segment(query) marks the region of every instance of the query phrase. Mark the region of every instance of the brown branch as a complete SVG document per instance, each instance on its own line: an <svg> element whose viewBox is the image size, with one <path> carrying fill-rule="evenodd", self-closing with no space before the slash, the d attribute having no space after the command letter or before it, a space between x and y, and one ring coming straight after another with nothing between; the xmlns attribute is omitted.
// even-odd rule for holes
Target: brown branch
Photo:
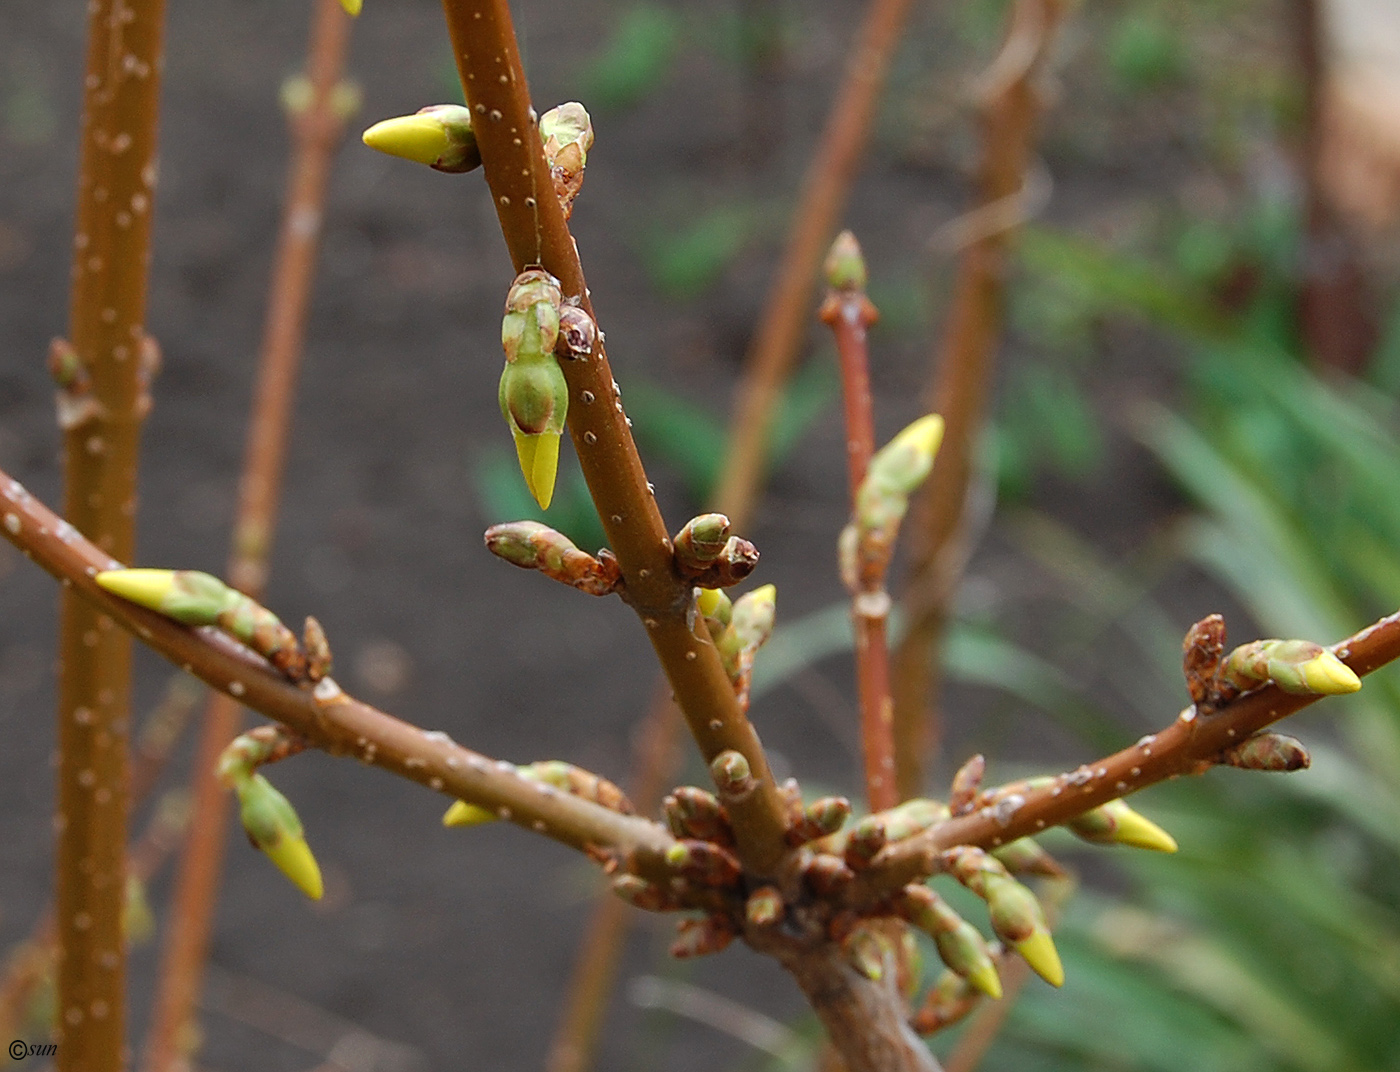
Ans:
<svg viewBox="0 0 1400 1072"><path fill-rule="evenodd" d="M443 733L423 730L348 696L328 677L313 692L293 685L245 647L209 628L192 629L107 593L92 580L98 572L122 565L95 547L0 470L0 532L37 565L171 662L263 715L281 723L332 755L349 755L445 794L496 811L500 817L577 849L602 848L625 858L637 873L668 880L675 872L664 864L664 853L676 841L656 823L621 813L521 776L509 763L498 763L455 743Z"/></svg>
<svg viewBox="0 0 1400 1072"><path fill-rule="evenodd" d="M939 651L952 600L970 552L965 509L977 439L984 419L1000 335L1011 228L999 228L976 239L963 251L951 306L938 347L938 371L929 406L947 422L938 461L913 510L910 581L903 600L909 626L894 655L894 709L898 787L902 799L922 792L925 767L935 753L940 732L937 702ZM1064 7L1062 0L1019 0L1013 10L1005 44L983 80L983 156L976 181L979 208L1007 203L1025 191L1036 125L1043 106L1038 81Z"/></svg>
<svg viewBox="0 0 1400 1072"><path fill-rule="evenodd" d="M302 350L331 161L347 118L337 104L351 23L338 0L316 0L308 49L309 101L290 120L295 143L287 180L288 195L281 220L244 463L229 571L231 584L256 599L265 583L285 457L291 407ZM226 842L228 795L214 774L218 754L239 731L240 707L235 700L216 692L207 707L192 774L193 821L178 871L143 1067L158 1072L171 1068L179 1056L179 1041L198 998Z"/></svg>
<svg viewBox="0 0 1400 1072"><path fill-rule="evenodd" d="M850 498L853 516L858 507L858 495L874 452L874 424L869 375L867 328L878 319L878 313L865 294L866 269L854 236L848 230L836 238L826 264L829 290L818 317L831 328L839 356L845 424ZM897 803L886 622L890 603L881 573L876 577L860 576L851 593L864 771L868 804L872 812L884 811Z"/></svg>
<svg viewBox="0 0 1400 1072"><path fill-rule="evenodd" d="M110 553L128 556L133 553L139 428L147 406L144 361L148 351L144 328L164 8L163 0L93 0L89 12L69 329L74 381L60 377L60 413L64 431L66 513ZM107 618L66 592L61 600L57 738L59 750L55 903L60 954L57 975L59 1072L114 1072L122 1066L125 962L121 925L128 804L127 726L129 717L130 640ZM64 406L82 390L81 406Z"/></svg>
<svg viewBox="0 0 1400 1072"><path fill-rule="evenodd" d="M730 428L729 449L714 501L739 527L746 525L765 464L774 410L805 335L820 263L833 235L861 163L878 102L911 5L909 0L871 0L865 19L847 60L846 71L799 195L787 244L748 356Z"/></svg>
<svg viewBox="0 0 1400 1072"><path fill-rule="evenodd" d="M610 546L622 567L629 602L638 614L670 682L680 708L707 762L726 750L738 751L747 759L757 787L730 812L744 861L756 875L774 871L786 852L783 805L756 733L742 712L703 622L692 614L692 588L676 575L669 533L658 510L629 429L601 340L590 357L562 363L570 394L567 426ZM477 143L505 240L516 270L538 264L558 279L564 296L593 316L578 252L550 180L506 0L444 0L444 9L465 96L473 112Z"/></svg>
<svg viewBox="0 0 1400 1072"><path fill-rule="evenodd" d="M750 945L777 958L791 973L817 1013L847 1072L941 1072L937 1061L908 1024L903 1000L897 991L894 972L888 972L884 981L872 981L855 971L837 944L827 939L824 933L804 941L801 936L751 928Z"/></svg>
<svg viewBox="0 0 1400 1072"><path fill-rule="evenodd" d="M1216 764L1224 751L1274 723L1316 702L1321 696L1292 694L1271 685L1245 694L1207 714L1198 714L1194 706L1186 708L1171 725L1112 755L1058 776L1051 784L997 800L993 805L941 822L925 833L882 849L861 877L859 900L921 880L938 869L937 853L955 846L970 845L990 849L1068 821L1089 810L1172 777L1202 773ZM1400 615L1398 611L1332 647L1332 651L1361 677L1400 657Z"/></svg>

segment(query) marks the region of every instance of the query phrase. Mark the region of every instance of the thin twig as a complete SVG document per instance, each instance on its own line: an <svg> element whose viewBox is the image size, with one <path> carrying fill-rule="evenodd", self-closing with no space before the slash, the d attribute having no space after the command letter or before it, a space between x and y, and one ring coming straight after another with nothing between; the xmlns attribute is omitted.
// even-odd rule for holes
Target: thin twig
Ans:
<svg viewBox="0 0 1400 1072"><path fill-rule="evenodd" d="M766 459L774 409L806 333L819 266L836 228L864 154L876 108L911 6L910 0L872 0L847 60L845 74L798 196L789 238L746 361L730 430L729 449L714 502L740 526L749 518Z"/></svg>
<svg viewBox="0 0 1400 1072"><path fill-rule="evenodd" d="M938 347L938 370L930 407L945 418L945 431L937 463L912 509L910 580L902 601L909 623L892 662L898 794L906 799L922 792L925 769L936 751L940 732L937 697L939 650L953 596L970 552L966 505L973 472L973 454L985 414L1001 327L1007 250L1015 228L1008 226L982 233L963 250L953 300ZM1019 0L1013 10L1004 47L983 78L983 156L977 182L978 211L1025 202L1036 124L1043 106L1038 82L1063 12L1063 0Z"/></svg>
<svg viewBox="0 0 1400 1072"><path fill-rule="evenodd" d="M129 558L134 547L137 457L140 423L148 406L145 319L164 9L163 0L92 0L89 12L68 344L55 343L64 441L65 512L110 553ZM60 610L58 729L59 751L55 906L61 952L57 974L59 1072L115 1072L123 1065L125 957L121 926L129 784L127 750L130 680L130 641L104 616L66 592Z"/></svg>
<svg viewBox="0 0 1400 1072"><path fill-rule="evenodd" d="M351 21L337 0L316 0L308 48L309 99L303 109L290 117L295 143L287 180L288 194L281 222L248 435L229 572L231 583L256 599L264 588L285 458L291 406L302 349L331 162L346 120L338 104ZM179 1043L198 997L202 969L208 946L226 839L228 794L214 774L218 755L239 730L240 704L223 694L214 693L207 707L191 779L194 817L177 876L143 1066L152 1072L166 1072L179 1057Z"/></svg>
<svg viewBox="0 0 1400 1072"><path fill-rule="evenodd" d="M878 313L865 294L865 267L858 244L849 231L836 238L827 262L828 292L818 317L831 328L836 344L841 372L850 498L853 516L859 507L859 492L874 452L874 424L868 363L867 328L878 319ZM864 772L868 804L872 812L884 811L897 803L891 706L889 660L886 635L889 604L882 573L877 577L860 576L851 593Z"/></svg>
<svg viewBox="0 0 1400 1072"><path fill-rule="evenodd" d="M168 660L222 692L306 738L314 746L335 755L349 755L447 795L493 810L499 817L583 851L588 846L612 850L640 873L668 880L674 872L664 864L664 853L675 841L656 823L624 814L521 776L512 764L495 762L455 743L444 733L423 730L346 695L330 677L312 691L295 686L246 648L211 628L193 629L108 593L92 580L99 571L122 568L0 470L0 532L35 563Z"/></svg>
<svg viewBox="0 0 1400 1072"><path fill-rule="evenodd" d="M1194 706L1186 708L1171 725L1118 752L1055 777L1051 784L1021 792L964 816L953 817L918 835L883 849L860 876L858 898L880 895L875 891L892 891L935 872L938 853L946 848L968 845L991 849L1066 822L1091 809L1177 776L1203 773L1216 764L1224 751L1272 724L1316 702L1321 696L1286 693L1273 684L1247 693L1207 714L1198 714ZM1400 657L1400 615L1398 611L1333 646L1331 651L1361 677Z"/></svg>

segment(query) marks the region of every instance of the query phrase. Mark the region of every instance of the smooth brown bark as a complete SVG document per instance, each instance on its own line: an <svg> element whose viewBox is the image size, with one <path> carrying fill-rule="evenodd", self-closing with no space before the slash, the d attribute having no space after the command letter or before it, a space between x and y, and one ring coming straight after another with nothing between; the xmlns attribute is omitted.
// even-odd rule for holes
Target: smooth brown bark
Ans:
<svg viewBox="0 0 1400 1072"><path fill-rule="evenodd" d="M162 0L95 0L90 4L74 243L69 340L80 372L61 390L60 413L64 431L65 513L69 522L109 553L129 558L134 546L139 428L147 403L145 313L164 8ZM59 949L57 973L57 1068L62 1072L117 1072L123 1060L125 954L121 923L126 873L130 641L107 617L65 590L61 599L57 737L59 751L55 907Z"/></svg>

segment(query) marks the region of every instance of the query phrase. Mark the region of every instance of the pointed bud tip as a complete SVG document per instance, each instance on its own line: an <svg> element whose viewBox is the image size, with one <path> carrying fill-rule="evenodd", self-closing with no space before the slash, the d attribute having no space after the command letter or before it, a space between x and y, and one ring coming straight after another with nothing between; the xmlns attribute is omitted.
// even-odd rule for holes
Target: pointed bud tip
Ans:
<svg viewBox="0 0 1400 1072"><path fill-rule="evenodd" d="M362 0L340 0L342 8L352 17L357 17L360 13L362 9Z"/></svg>
<svg viewBox="0 0 1400 1072"><path fill-rule="evenodd" d="M1037 927L1029 937L1015 943L1016 951L1036 973L1047 982L1056 987L1062 986L1065 978L1063 967L1058 953L1049 932L1042 927Z"/></svg>
<svg viewBox="0 0 1400 1072"><path fill-rule="evenodd" d="M1178 851L1178 845L1174 838L1155 823L1130 808L1125 806L1115 817L1116 823L1113 840L1121 844L1164 853L1174 853Z"/></svg>
<svg viewBox="0 0 1400 1072"><path fill-rule="evenodd" d="M1000 1000L1004 994L999 976L994 965L988 962L970 970L966 976L967 981L976 989L994 1000Z"/></svg>
<svg viewBox="0 0 1400 1072"><path fill-rule="evenodd" d="M454 802L444 814L442 818L442 824L446 827L477 826L496 821L497 816L487 809L459 800Z"/></svg>
<svg viewBox="0 0 1400 1072"><path fill-rule="evenodd" d="M827 284L834 290L864 290L867 283L867 269L859 243L851 230L845 230L838 235L830 247L824 267Z"/></svg>
<svg viewBox="0 0 1400 1072"><path fill-rule="evenodd" d="M945 423L943 418L936 414L929 414L911 423L896 436L894 443L910 446L923 456L931 457L935 455L940 445L943 436Z"/></svg>
<svg viewBox="0 0 1400 1072"><path fill-rule="evenodd" d="M264 848L264 852L293 884L312 900L320 900L323 895L323 881L319 866L305 839L299 836L284 835L274 845Z"/></svg>
<svg viewBox="0 0 1400 1072"><path fill-rule="evenodd" d="M515 441L519 463L528 488L542 510L549 508L555 488L561 433L549 431L533 435L515 431Z"/></svg>
<svg viewBox="0 0 1400 1072"><path fill-rule="evenodd" d="M362 140L365 145L380 152L431 166L438 162L451 148L450 139L442 124L430 115L418 113L413 115L394 117L374 124L363 133Z"/></svg>
<svg viewBox="0 0 1400 1072"><path fill-rule="evenodd" d="M174 571L162 569L138 568L103 571L96 574L93 580L103 589L119 597L156 611L160 610L164 600L174 587Z"/></svg>
<svg viewBox="0 0 1400 1072"><path fill-rule="evenodd" d="M1303 679L1312 691L1325 695L1347 694L1360 690L1362 683L1358 675L1330 651L1324 650L1299 668Z"/></svg>

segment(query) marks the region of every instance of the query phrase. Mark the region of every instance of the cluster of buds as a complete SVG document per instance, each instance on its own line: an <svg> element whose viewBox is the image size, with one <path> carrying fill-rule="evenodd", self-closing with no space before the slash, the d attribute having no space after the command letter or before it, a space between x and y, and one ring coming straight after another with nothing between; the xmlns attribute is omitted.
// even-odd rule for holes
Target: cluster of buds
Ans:
<svg viewBox="0 0 1400 1072"><path fill-rule="evenodd" d="M569 102L550 109L540 117L539 126L545 157L550 166L551 180L555 193L559 200L566 220L571 217L573 203L582 187L587 156L594 142L594 134L589 115L581 103Z"/></svg>
<svg viewBox="0 0 1400 1072"><path fill-rule="evenodd" d="M596 557L580 550L567 537L544 524L532 521L518 521L494 525L485 532L485 544L492 554L522 568L538 570L547 576L591 595L605 595L618 591L623 581L620 567L615 557L606 549L600 550Z"/></svg>
<svg viewBox="0 0 1400 1072"><path fill-rule="evenodd" d="M912 423L873 456L856 496L853 517L839 537L838 548L841 576L848 589L854 593L882 588L885 571L892 555L900 524L908 508L909 498L930 473L944 430L943 418L929 414Z"/></svg>
<svg viewBox="0 0 1400 1072"><path fill-rule="evenodd" d="M361 136L365 145L380 152L414 161L444 172L455 173L470 172L481 165L481 158L473 129L470 109L462 105L440 104L425 107L412 115L391 118L372 125Z"/></svg>
<svg viewBox="0 0 1400 1072"><path fill-rule="evenodd" d="M283 676L298 684L314 683L330 675L331 655L323 630L313 617L306 620L302 642L269 610L212 575L201 572L143 568L102 571L93 578L98 585L113 594L189 626L214 626L267 659Z"/></svg>
<svg viewBox="0 0 1400 1072"><path fill-rule="evenodd" d="M674 837L686 839L700 839L727 846L734 845L734 837L725 807L712 792L695 787L678 787L665 797L662 804L662 813Z"/></svg>
<svg viewBox="0 0 1400 1072"><path fill-rule="evenodd" d="M630 801L618 786L596 774L560 760L548 760L515 767L515 771L522 778L552 787L573 796L588 800L621 814L631 815L636 812ZM497 812L459 799L454 802L444 814L441 820L444 826L474 826L497 821Z"/></svg>
<svg viewBox="0 0 1400 1072"><path fill-rule="evenodd" d="M675 562L680 575L703 589L721 589L733 586L753 572L759 558L759 552L752 543L730 534L730 521L724 514L708 513L693 518L678 532L673 541Z"/></svg>
<svg viewBox="0 0 1400 1072"><path fill-rule="evenodd" d="M554 352L559 335L562 298L557 279L541 269L529 269L516 277L507 295L501 335L507 363L500 379L498 397L501 410L513 435L519 462L528 488L543 510L549 508L555 485L560 444L568 409L568 387Z"/></svg>
<svg viewBox="0 0 1400 1072"><path fill-rule="evenodd" d="M239 801L241 822L251 843L260 850L309 898L318 900L322 897L323 885L319 867L305 839L300 819L290 802L256 768L297 753L307 745L305 741L280 727L264 726L237 737L223 752L217 765L217 774L222 783L234 791Z"/></svg>
<svg viewBox="0 0 1400 1072"><path fill-rule="evenodd" d="M942 853L940 859L944 870L986 902L993 930L1000 939L1019 954L1034 971L1053 986L1061 986L1064 980L1064 972L1041 906L1034 893L1014 878L998 860L977 847L961 846Z"/></svg>
<svg viewBox="0 0 1400 1072"><path fill-rule="evenodd" d="M1240 694L1272 683L1285 692L1302 695L1336 695L1354 692L1361 688L1360 678L1329 649L1310 641L1266 639L1245 644L1224 655L1226 632L1223 618L1216 613L1196 623L1188 631L1183 642L1183 668L1189 693L1194 704L1207 711L1231 700Z"/></svg>

